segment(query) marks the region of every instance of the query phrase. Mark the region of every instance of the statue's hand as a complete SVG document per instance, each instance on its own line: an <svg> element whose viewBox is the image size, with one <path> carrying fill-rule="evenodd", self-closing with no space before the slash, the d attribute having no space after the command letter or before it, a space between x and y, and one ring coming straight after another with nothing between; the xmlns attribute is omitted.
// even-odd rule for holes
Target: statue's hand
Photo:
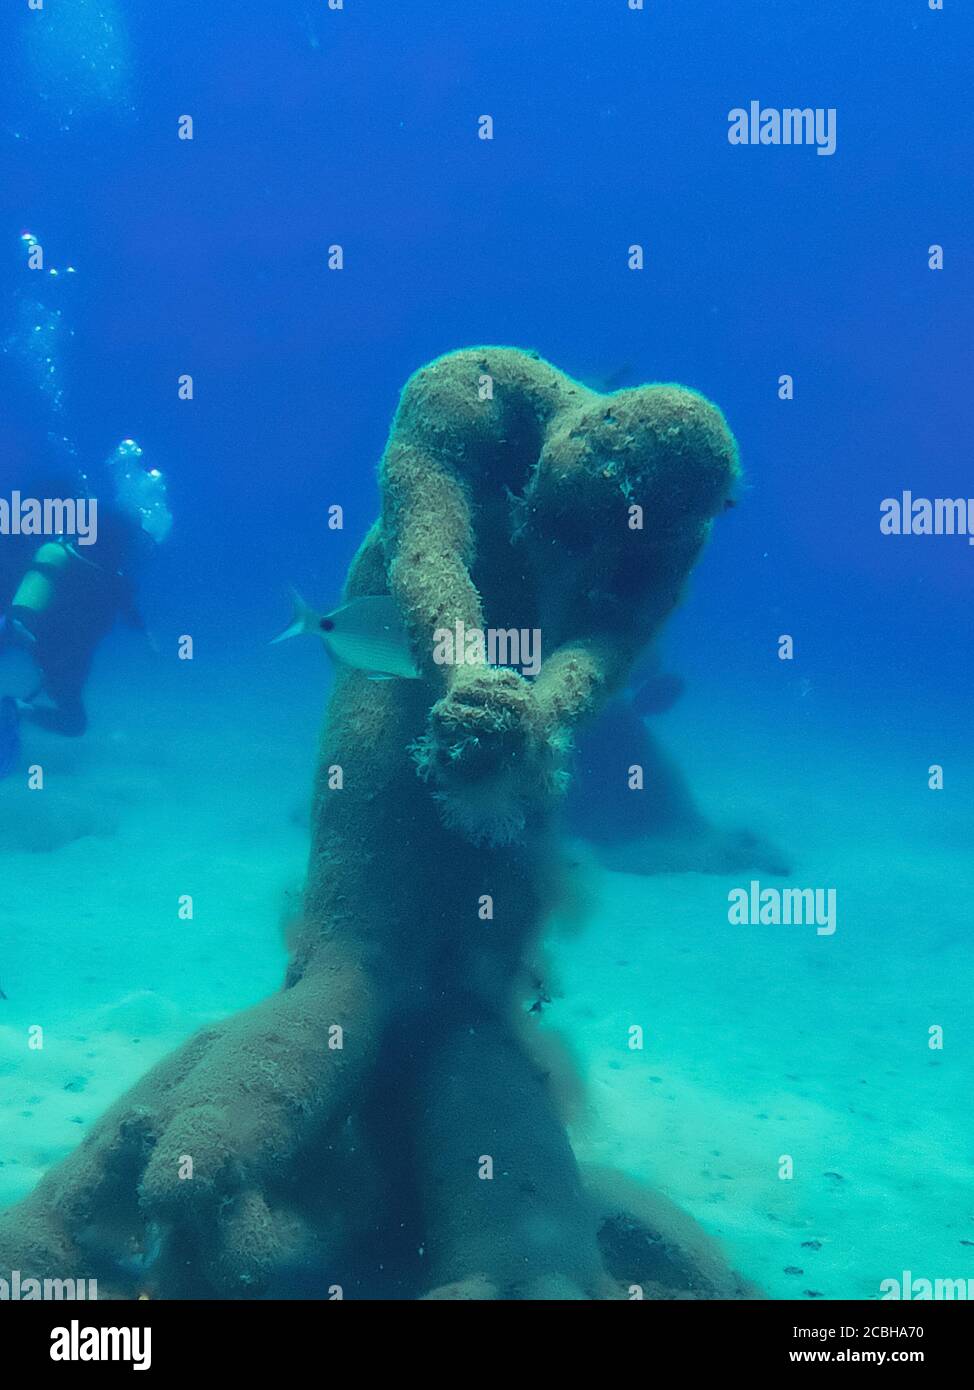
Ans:
<svg viewBox="0 0 974 1390"><path fill-rule="evenodd" d="M488 667L460 667L449 690L431 709L427 733L415 750L420 773L434 784L446 823L476 842L507 843L519 837L533 810L539 810L552 789L556 749L542 721L531 683L513 670Z"/></svg>
<svg viewBox="0 0 974 1390"><path fill-rule="evenodd" d="M493 667L459 667L448 693L434 705L430 713L429 734L432 771L437 781L448 784L488 777L510 766L511 762L523 756L532 734L534 710L531 687L528 681L512 670Z"/></svg>

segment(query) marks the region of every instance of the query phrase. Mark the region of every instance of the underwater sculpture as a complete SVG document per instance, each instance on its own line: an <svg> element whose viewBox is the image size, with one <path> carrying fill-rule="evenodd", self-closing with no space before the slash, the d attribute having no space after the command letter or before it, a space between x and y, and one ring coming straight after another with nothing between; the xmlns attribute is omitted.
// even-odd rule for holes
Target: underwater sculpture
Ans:
<svg viewBox="0 0 974 1390"><path fill-rule="evenodd" d="M726 875L755 871L786 876L790 871L786 855L761 834L746 828L716 826L699 806L683 773L648 725L638 705L643 691L613 697L578 736L572 765L573 791L566 804L566 829L593 845L598 861L608 869L631 874L698 872ZM643 791L634 796L626 775L633 764L642 768ZM663 692L677 698L680 689L676 681Z"/></svg>
<svg viewBox="0 0 974 1390"><path fill-rule="evenodd" d="M339 669L321 737L304 908L283 988L264 1002L196 1034L123 1096L26 1199L0 1217L0 1266L36 1276L98 1277L101 1296L224 1297L277 1296L439 1298L629 1298L634 1284L648 1297L750 1297L750 1287L726 1267L696 1226L665 1202L610 1174L582 1173L571 1150L546 1064L535 1055L519 991L558 886L555 819L574 728L624 683L631 665L677 602L688 574L737 477L736 446L718 409L680 386L647 386L602 397L531 354L503 347L455 352L418 371L404 389L381 467L382 516L365 539L347 575L346 597L392 594L410 633L420 679L375 681L348 666ZM460 622L468 628L540 628L546 651L534 681L511 669L434 663L431 634Z"/></svg>

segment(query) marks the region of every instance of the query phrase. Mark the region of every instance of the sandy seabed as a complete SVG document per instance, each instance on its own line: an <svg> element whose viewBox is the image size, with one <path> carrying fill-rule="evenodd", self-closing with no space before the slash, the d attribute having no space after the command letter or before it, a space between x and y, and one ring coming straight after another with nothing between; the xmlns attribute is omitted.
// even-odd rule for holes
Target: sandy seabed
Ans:
<svg viewBox="0 0 974 1390"><path fill-rule="evenodd" d="M927 751L900 738L895 764L822 716L768 731L745 706L732 716L737 737L715 736L703 693L662 721L660 735L679 758L702 805L718 822L756 827L786 849L794 869L788 879L762 883L837 890L837 931L820 937L813 926L730 926L727 893L751 880L691 873L636 876L583 867L587 922L552 938L552 1001L542 1021L567 1041L586 1088L571 1127L580 1157L611 1164L660 1188L719 1238L732 1264L774 1298L878 1298L884 1278L974 1278L974 1036L971 1029L974 962L969 906L974 897L974 813L926 787ZM285 959L283 924L299 893L307 844L303 820L317 719L313 698L286 719L270 715L287 692L251 688L229 724L215 715L222 703L200 683L177 698L147 687L133 728L131 695L100 670L92 691L93 731L78 744L37 737L28 751L45 769L45 791L24 793L19 777L0 786L0 1091L0 1206L20 1198L129 1084L200 1024L252 1003L280 983ZM933 1026L943 1028L943 1049L928 1046ZM630 1048L631 1028L643 1029L643 1048ZM180 915L180 899L192 895L192 919ZM792 1160L793 1177L779 1176L784 1156ZM27 1045L39 1027L44 1047Z"/></svg>

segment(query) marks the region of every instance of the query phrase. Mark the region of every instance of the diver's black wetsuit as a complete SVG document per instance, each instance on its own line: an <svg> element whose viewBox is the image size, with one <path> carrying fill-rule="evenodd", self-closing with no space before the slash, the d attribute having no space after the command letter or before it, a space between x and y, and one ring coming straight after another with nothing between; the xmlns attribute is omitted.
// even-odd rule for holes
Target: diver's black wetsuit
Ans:
<svg viewBox="0 0 974 1390"><path fill-rule="evenodd" d="M25 701L17 701L21 718L65 736L80 736L88 728L83 693L98 646L120 616L136 626L142 626L135 604L135 585L131 576L143 548L141 531L127 517L101 509L97 544L85 548L66 538L46 542L38 548L9 607L0 641L28 652L41 680ZM35 600L39 589L45 595L43 604Z"/></svg>

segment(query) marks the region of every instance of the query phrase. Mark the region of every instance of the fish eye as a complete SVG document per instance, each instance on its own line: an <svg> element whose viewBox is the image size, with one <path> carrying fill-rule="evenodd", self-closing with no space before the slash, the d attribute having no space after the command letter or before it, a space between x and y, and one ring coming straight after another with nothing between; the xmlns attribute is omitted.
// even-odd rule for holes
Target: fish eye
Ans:
<svg viewBox="0 0 974 1390"><path fill-rule="evenodd" d="M321 630L325 632L329 632L333 630L334 626L334 622L328 618L322 618L319 625Z"/></svg>

